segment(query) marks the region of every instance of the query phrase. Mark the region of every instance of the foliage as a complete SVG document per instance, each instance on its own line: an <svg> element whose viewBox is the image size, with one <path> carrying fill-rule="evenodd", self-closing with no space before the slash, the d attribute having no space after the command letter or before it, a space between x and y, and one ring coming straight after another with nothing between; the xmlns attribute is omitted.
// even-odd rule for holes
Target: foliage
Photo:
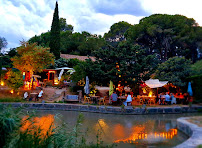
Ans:
<svg viewBox="0 0 202 148"><path fill-rule="evenodd" d="M190 60L187 60L183 57L172 57L174 58L170 58L165 62L160 64L157 69L155 73L156 74L156 78L163 81L163 80L168 81L172 83L177 86L179 86L181 87L186 85L186 83L185 79L190 76L191 69L190 68L190 64L191 64Z"/></svg>
<svg viewBox="0 0 202 148"><path fill-rule="evenodd" d="M146 49L142 49L141 47L137 45L133 45L128 42L121 42L117 48L115 48L111 46L110 45L105 48L97 50L94 54L95 54L96 60L95 62L90 61L92 60L87 60L87 67L86 71L88 76L91 81L95 81L101 84L102 84L106 85L111 79L116 86L120 80L123 85L134 84L134 79L136 82L142 79L147 79L157 65L157 60L154 55L148 55Z"/></svg>
<svg viewBox="0 0 202 148"><path fill-rule="evenodd" d="M19 110L14 110L10 107L7 107L7 108L2 105L0 105L0 141L1 145L0 147L4 147L11 137L11 133L12 133L19 127L20 123L20 117L19 119L20 114Z"/></svg>
<svg viewBox="0 0 202 148"><path fill-rule="evenodd" d="M195 63L191 65L191 74L194 75L198 75L202 74L202 60L200 60Z"/></svg>
<svg viewBox="0 0 202 148"><path fill-rule="evenodd" d="M126 22L122 21L117 23L116 23L111 26L109 32L104 34L104 38L108 40L110 39L114 39L118 37L118 38L121 37L119 38L123 37L124 40L125 38L123 36L127 29L131 27L132 25Z"/></svg>
<svg viewBox="0 0 202 148"><path fill-rule="evenodd" d="M66 22L66 19L64 18L60 18L59 21L60 27L60 31L69 31L73 32L73 26L72 25L68 25Z"/></svg>
<svg viewBox="0 0 202 148"><path fill-rule="evenodd" d="M201 74L199 75L195 75L187 78L187 81L191 82L192 89L194 98L194 102L198 102L196 103L200 102L201 104L202 100L202 97L201 99L202 93L201 89L202 87L202 75Z"/></svg>
<svg viewBox="0 0 202 148"><path fill-rule="evenodd" d="M130 40L134 42L134 41L143 46L149 48L151 53L154 52L158 53L160 56L160 60L164 61L171 57L176 56L184 56L189 59L190 58L194 61L196 60L197 56L197 52L196 50L202 40L201 38L202 34L202 27L198 26L194 19L188 18L184 16L178 15L156 14L146 17L140 20L139 24L134 25L134 26L127 30L126 34L127 40Z"/></svg>
<svg viewBox="0 0 202 148"><path fill-rule="evenodd" d="M69 60L62 58L58 58L60 59L55 60L55 68L68 67L68 64Z"/></svg>
<svg viewBox="0 0 202 148"><path fill-rule="evenodd" d="M30 38L28 42L31 43L37 43L38 46L47 47L49 47L50 41L50 32L45 32L47 33L42 33L42 34L38 36L36 34L34 37Z"/></svg>
<svg viewBox="0 0 202 148"><path fill-rule="evenodd" d="M10 70L8 73L8 77L6 81L6 85L11 88L15 90L15 91L19 89L18 88L22 87L23 85L23 80L22 75L20 71L14 71Z"/></svg>
<svg viewBox="0 0 202 148"><path fill-rule="evenodd" d="M58 4L56 0L55 10L54 11L53 19L51 27L50 38L50 42L49 46L50 48L50 52L54 53L54 54L57 60L58 59L60 58L60 26L59 19L58 8Z"/></svg>
<svg viewBox="0 0 202 148"><path fill-rule="evenodd" d="M36 43L31 44L24 42L22 42L22 45L18 48L17 49L17 55L10 59L14 62L13 63L14 67L18 69L23 72L24 71L29 71L32 76L33 72L40 72L48 66L48 65L53 64L54 64L54 57L52 53L50 53L48 48L44 48L36 45Z"/></svg>
<svg viewBox="0 0 202 148"><path fill-rule="evenodd" d="M0 53L2 49L5 48L6 48L7 44L8 44L6 39L4 37L0 37Z"/></svg>
<svg viewBox="0 0 202 148"><path fill-rule="evenodd" d="M8 68L9 68L13 67L11 59L13 57L17 54L17 52L15 48L13 48L9 50L6 54L1 57L2 59L2 66Z"/></svg>
<svg viewBox="0 0 202 148"><path fill-rule="evenodd" d="M87 64L88 63L80 61L80 63L77 63L79 64L73 67L75 71L71 77L71 79L75 82L77 82L83 78L87 77L86 76Z"/></svg>

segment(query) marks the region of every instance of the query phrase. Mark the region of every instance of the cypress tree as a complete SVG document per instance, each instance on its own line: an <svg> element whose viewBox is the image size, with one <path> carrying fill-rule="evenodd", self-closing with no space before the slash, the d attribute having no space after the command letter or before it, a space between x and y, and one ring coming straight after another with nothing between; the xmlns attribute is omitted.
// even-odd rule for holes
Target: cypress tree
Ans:
<svg viewBox="0 0 202 148"><path fill-rule="evenodd" d="M51 52L55 55L56 59L59 59L60 57L60 28L59 19L58 8L58 4L56 0L56 4L53 16L53 19L51 29L50 45L50 52Z"/></svg>

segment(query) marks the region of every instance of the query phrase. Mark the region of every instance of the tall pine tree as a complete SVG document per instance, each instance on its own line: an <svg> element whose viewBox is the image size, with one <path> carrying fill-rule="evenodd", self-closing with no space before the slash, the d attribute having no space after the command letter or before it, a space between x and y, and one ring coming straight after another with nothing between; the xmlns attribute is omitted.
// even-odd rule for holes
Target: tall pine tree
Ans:
<svg viewBox="0 0 202 148"><path fill-rule="evenodd" d="M51 29L50 45L50 52L51 52L55 55L56 59L59 59L60 57L60 28L59 19L58 8L58 4L56 0L56 4L54 12L52 24Z"/></svg>

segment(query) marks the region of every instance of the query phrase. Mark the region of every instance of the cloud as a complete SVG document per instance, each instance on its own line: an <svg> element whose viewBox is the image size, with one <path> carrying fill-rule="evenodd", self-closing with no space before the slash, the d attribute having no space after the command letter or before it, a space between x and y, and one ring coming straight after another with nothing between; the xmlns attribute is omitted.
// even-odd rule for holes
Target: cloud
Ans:
<svg viewBox="0 0 202 148"><path fill-rule="evenodd" d="M48 5L46 7L45 1L35 0L37 1L31 1L18 0L20 1L15 0L9 1L1 1L0 4L0 28L1 36L6 38L8 43L8 48L12 48L18 46L19 46L21 40L27 40L31 37L37 34L41 34L42 32L46 32L50 26L51 25L53 9Z"/></svg>
<svg viewBox="0 0 202 148"><path fill-rule="evenodd" d="M109 31L111 25L120 21L125 21L131 24L137 24L142 17L148 16L154 13L180 14L189 17L194 18L201 26L202 22L201 16L202 10L200 7L202 3L201 0L158 0L67 0L58 0L59 10L59 17L66 18L68 24L74 25L74 31L76 32L87 31L93 34L103 34ZM8 42L8 48L19 46L21 40L27 40L35 35L39 35L44 32L46 32L51 29L51 25L55 6L55 0L0 0L0 27L1 37L5 37Z"/></svg>
<svg viewBox="0 0 202 148"><path fill-rule="evenodd" d="M202 1L200 0L142 0L142 5L144 9L148 11L148 12L152 14L157 13L173 14L171 15L178 14L183 15L189 18L194 18L196 21L200 26L202 25L202 21L201 17L202 11L201 7L202 5Z"/></svg>

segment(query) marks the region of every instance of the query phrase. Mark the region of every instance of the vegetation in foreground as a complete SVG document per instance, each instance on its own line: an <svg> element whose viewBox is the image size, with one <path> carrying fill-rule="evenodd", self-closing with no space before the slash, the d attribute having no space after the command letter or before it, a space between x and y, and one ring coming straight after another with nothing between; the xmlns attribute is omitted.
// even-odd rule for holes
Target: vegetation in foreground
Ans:
<svg viewBox="0 0 202 148"><path fill-rule="evenodd" d="M0 148L7 148L7 147L11 148L15 147L16 148L25 148L29 147L40 148L51 148L56 147L60 148L61 147L74 148L87 147L91 148L91 147L95 148L106 147L112 147L115 145L104 145L100 137L100 131L96 136L96 143L92 142L88 143L86 139L87 139L87 132L81 131L83 116L84 115L80 114L75 125L72 129L68 130L67 124L62 121L58 115L50 117L48 121L45 119L46 124L40 124L40 122L36 116L35 112L26 112L19 108L15 109L1 105L0 108L0 144L1 142Z"/></svg>

